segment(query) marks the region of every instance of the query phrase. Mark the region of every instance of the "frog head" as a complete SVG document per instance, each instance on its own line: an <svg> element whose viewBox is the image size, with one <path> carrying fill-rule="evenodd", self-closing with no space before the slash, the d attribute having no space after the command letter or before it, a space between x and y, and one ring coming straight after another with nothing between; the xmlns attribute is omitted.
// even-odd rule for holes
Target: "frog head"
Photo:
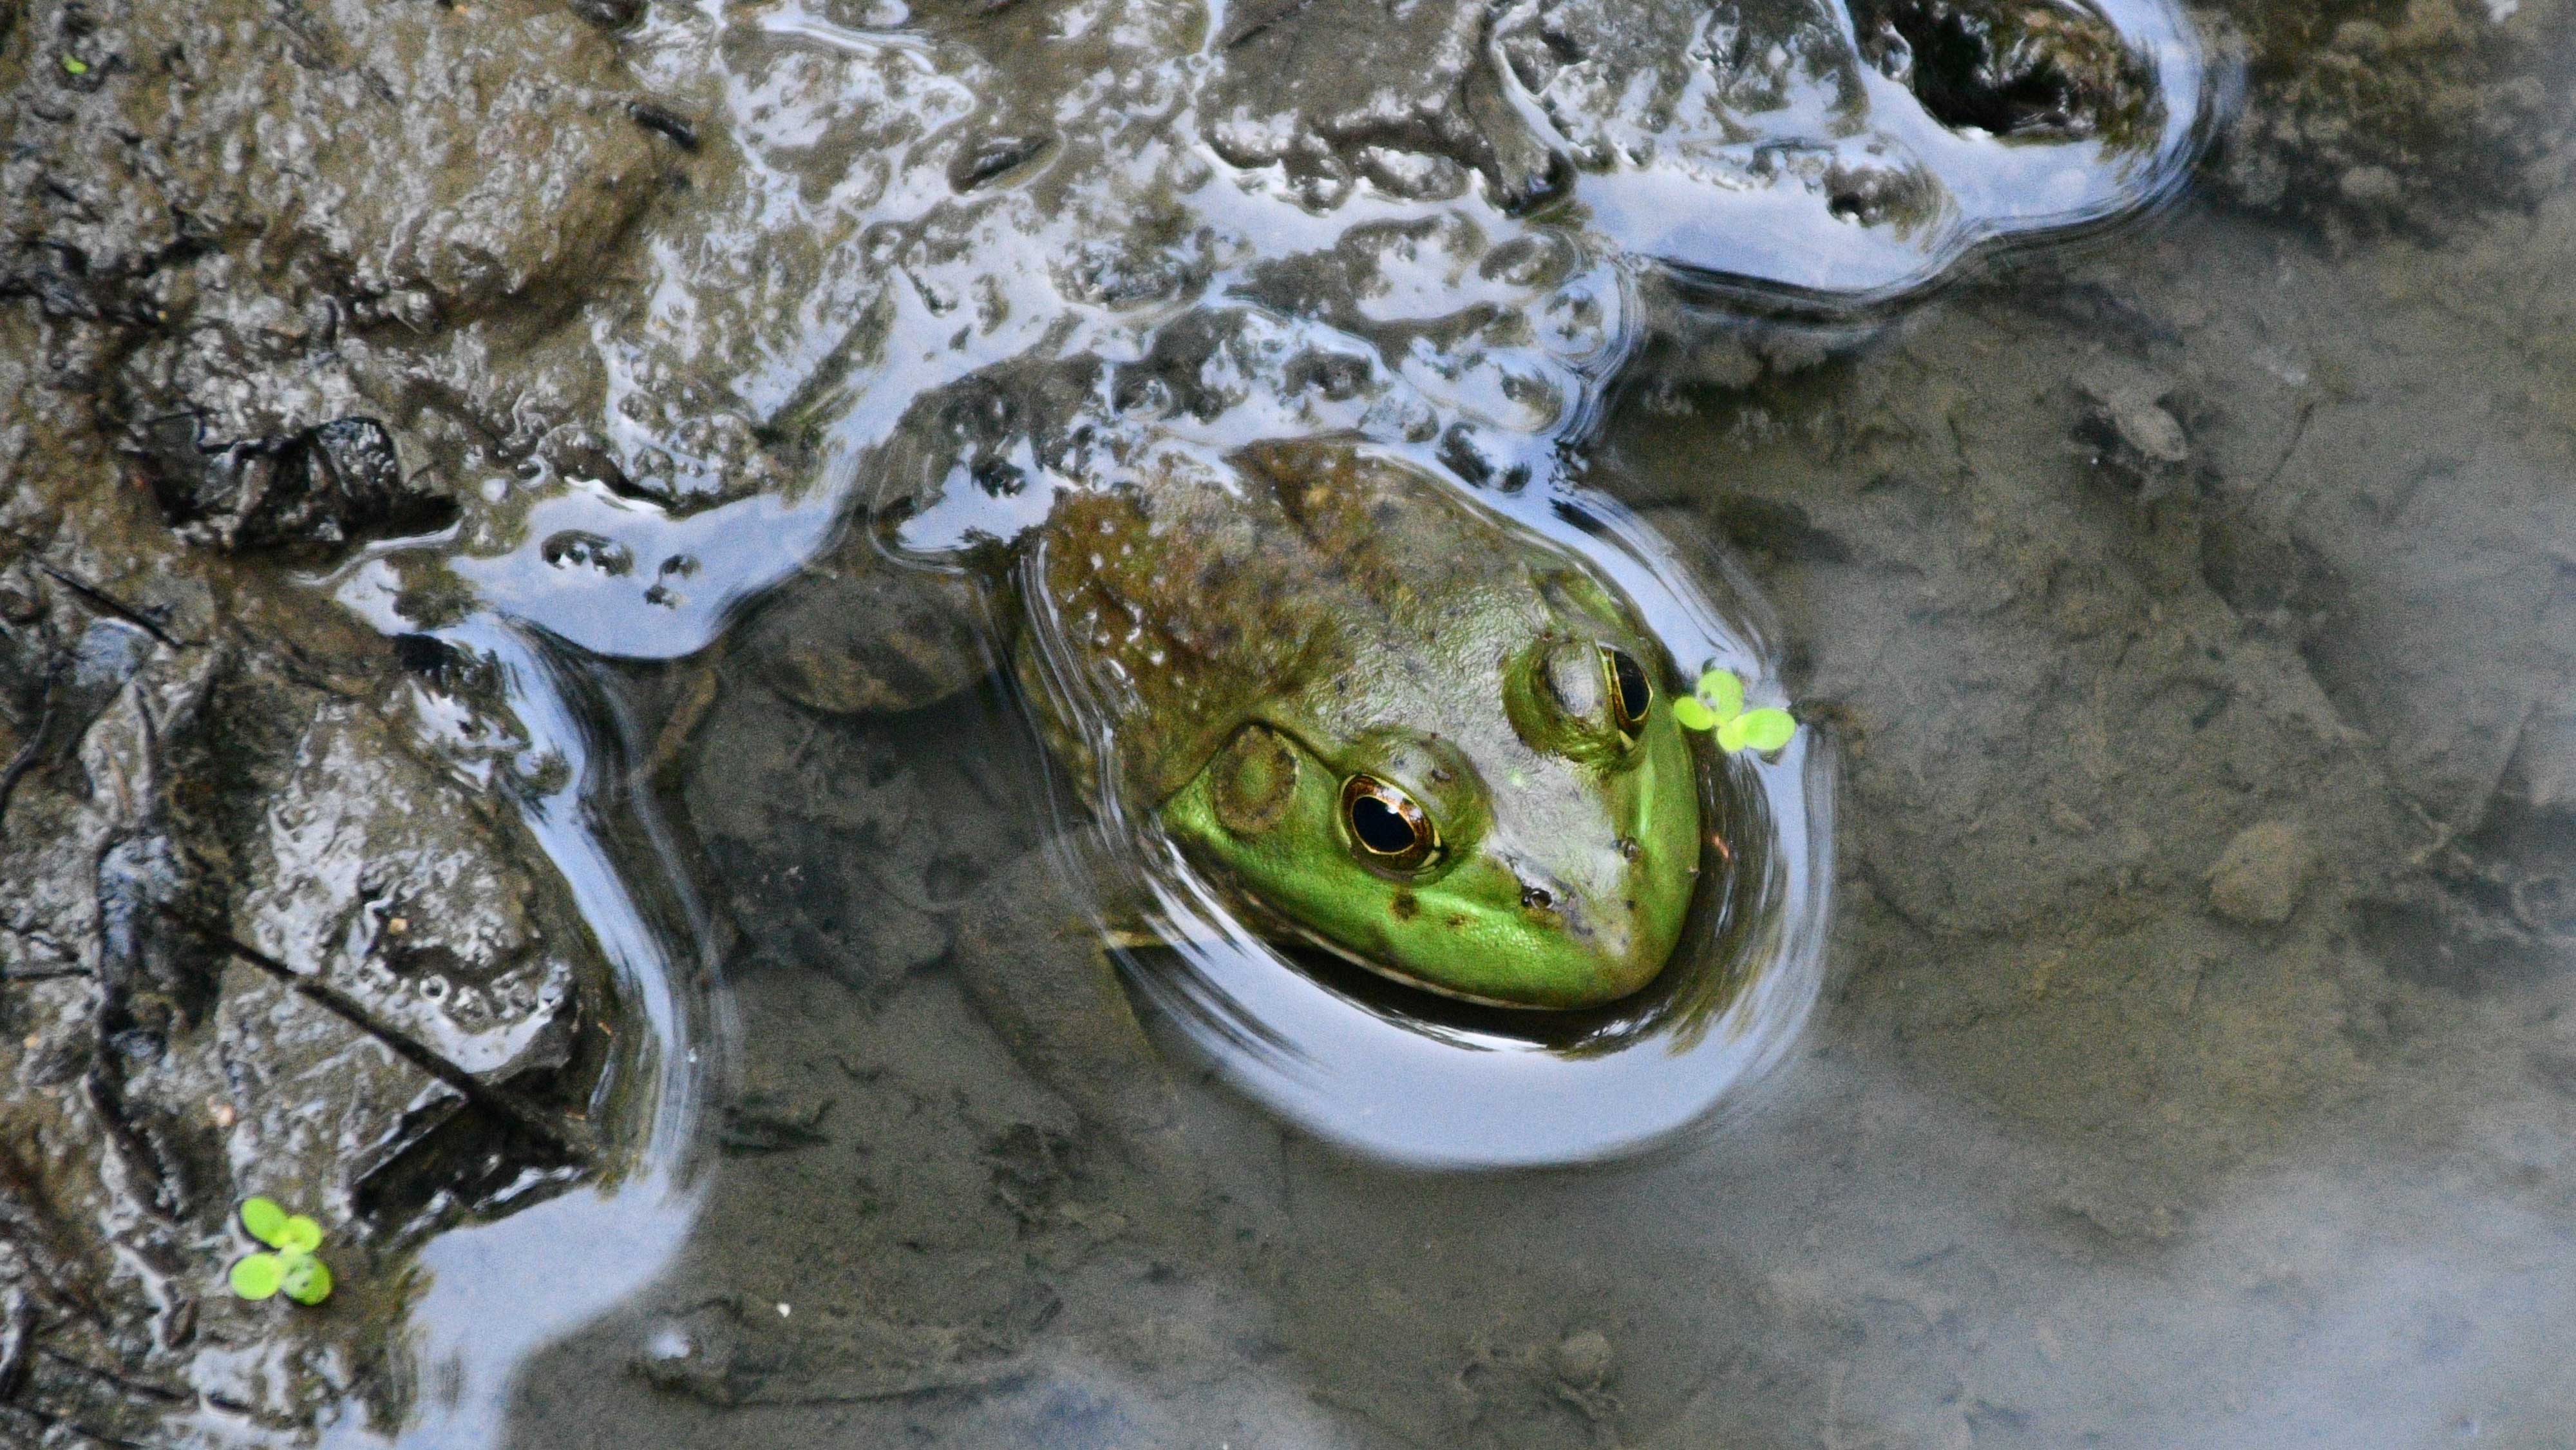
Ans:
<svg viewBox="0 0 2576 1450"><path fill-rule="evenodd" d="M1679 941L1700 864L1699 796L1694 755L1672 713L1671 665L1629 609L1572 560L1534 551L1394 646L1343 653L1334 679L1295 681L1253 712L1159 813L1191 859L1230 881L1289 933L1419 988L1490 1005L1567 1010L1614 1002L1652 981Z"/></svg>

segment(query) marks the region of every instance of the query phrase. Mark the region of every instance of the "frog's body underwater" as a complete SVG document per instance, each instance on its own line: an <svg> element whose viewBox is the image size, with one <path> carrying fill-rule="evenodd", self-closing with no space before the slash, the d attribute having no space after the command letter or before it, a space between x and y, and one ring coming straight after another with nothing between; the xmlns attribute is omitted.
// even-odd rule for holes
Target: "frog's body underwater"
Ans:
<svg viewBox="0 0 2576 1450"><path fill-rule="evenodd" d="M1607 1004L1652 981L1679 941L1700 865L1699 790L1694 754L1670 709L1671 662L1624 602L1578 558L1480 509L1451 484L1350 442L1258 446L1236 456L1234 476L1065 494L1026 546L1020 577L1030 620L1014 653L1015 670L1058 759L1095 787L1104 768L1131 813L1149 812L1200 869L1232 889L1270 935L1312 943L1421 988L1490 1005L1566 1009Z"/></svg>

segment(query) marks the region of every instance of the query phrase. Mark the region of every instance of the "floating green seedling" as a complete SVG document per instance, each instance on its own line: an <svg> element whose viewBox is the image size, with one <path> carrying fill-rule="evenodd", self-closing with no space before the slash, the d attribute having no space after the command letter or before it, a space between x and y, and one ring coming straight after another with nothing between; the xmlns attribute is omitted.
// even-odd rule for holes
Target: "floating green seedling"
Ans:
<svg viewBox="0 0 2576 1450"><path fill-rule="evenodd" d="M309 1306L321 1304L330 1294L333 1280L327 1267L316 1255L322 1239L320 1225L309 1216L288 1214L281 1206L266 1197L253 1197L241 1203L237 1213L242 1229L271 1250L249 1254L231 1264L227 1279L234 1294L257 1302L281 1293L295 1302Z"/></svg>
<svg viewBox="0 0 2576 1450"><path fill-rule="evenodd" d="M73 56L65 55L60 58L62 69L71 76L78 77L86 74L90 69L89 64Z"/></svg>
<svg viewBox="0 0 2576 1450"><path fill-rule="evenodd" d="M1731 753L1749 749L1766 754L1786 747L1796 731L1796 721L1787 710L1768 706L1745 710L1745 682L1731 670L1711 667L1698 678L1693 695L1674 700L1672 709L1677 722L1690 729L1714 733L1719 748Z"/></svg>

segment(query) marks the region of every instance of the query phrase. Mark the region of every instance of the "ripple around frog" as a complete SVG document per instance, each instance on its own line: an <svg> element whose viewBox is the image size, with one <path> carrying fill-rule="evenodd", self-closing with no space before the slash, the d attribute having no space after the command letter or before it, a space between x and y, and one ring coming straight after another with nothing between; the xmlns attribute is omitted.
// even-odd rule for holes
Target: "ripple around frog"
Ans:
<svg viewBox="0 0 2576 1450"><path fill-rule="evenodd" d="M375 549L334 576L336 593L389 632L430 632L489 657L516 659L523 710L559 713L561 683L524 663L527 638L600 658L672 659L698 651L862 514L898 519L905 562L941 569L1023 529L1097 460L1169 452L1213 462L1258 439L1352 433L1393 450L1596 564L1638 603L1677 661L1725 663L1776 695L1778 661L1749 598L1689 560L1580 486L1578 458L1614 378L1651 333L1703 325L1705 311L1875 317L1957 270L1976 251L2133 217L2174 194L2228 86L2165 0L2124 0L2081 11L2115 33L2146 98L2110 125L2000 137L1937 118L1881 43L1837 6L1641 7L1629 28L1588 33L1579 6L1517 4L1467 26L1456 103L1479 119L1299 149L1295 109L1264 100L1264 50L1288 29L1097 1L1029 18L1022 7L977 19L935 5L862 31L798 4L651 11L628 50L657 89L718 116L695 197L643 250L649 276L626 315L599 315L608 467L565 462L519 482L497 479L448 535ZM1564 1161L1630 1151L1702 1118L1781 1055L1818 994L1830 861L1830 750L1807 734L1777 761L1724 761L1733 863L1700 906L1692 953L1639 1003L1583 1019L1503 1018L1431 1003L1323 968L1286 970L1161 848L1133 856L1181 948L1126 960L1136 996L1254 1097L1332 1141L1412 1161L1467 1165ZM545 838L569 877L615 876L568 808ZM649 1164L672 1183L684 1153L664 1132L695 1090L666 1078ZM656 1025L666 1061L714 1046L673 1006ZM1641 112L1592 105L1618 75L1658 102ZM1014 68L1038 41L1078 53L1043 74Z"/></svg>
<svg viewBox="0 0 2576 1450"><path fill-rule="evenodd" d="M1134 866L1166 947L1121 950L1124 978L1164 1028L1244 1092L1316 1136L1353 1152L1425 1168L1504 1168L1589 1161L1639 1151L1701 1122L1775 1066L1797 1037L1821 988L1832 876L1832 747L1807 730L1774 756L1699 749L1704 852L1688 927L1673 960L1646 990L1600 1009L1554 1013L1482 1007L1414 991L1316 951L1285 948L1247 928L1176 849L1105 801L1090 845ZM1555 535L1613 578L1675 659L1706 661L1752 680L1756 699L1776 692L1776 664L1761 633L1714 608L1667 545L1615 506L1593 499L1588 510L1557 509Z"/></svg>

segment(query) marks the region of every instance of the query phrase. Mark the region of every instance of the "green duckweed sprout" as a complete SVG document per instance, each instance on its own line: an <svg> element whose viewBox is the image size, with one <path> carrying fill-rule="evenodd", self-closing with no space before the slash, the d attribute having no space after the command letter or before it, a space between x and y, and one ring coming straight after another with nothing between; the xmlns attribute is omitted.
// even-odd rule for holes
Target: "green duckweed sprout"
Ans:
<svg viewBox="0 0 2576 1450"><path fill-rule="evenodd" d="M1737 719L1742 726L1745 745L1754 750L1765 752L1775 751L1787 745L1793 736L1796 728L1794 718L1785 710L1774 707L1761 707L1745 713Z"/></svg>
<svg viewBox="0 0 2576 1450"><path fill-rule="evenodd" d="M281 1243L280 1235L289 1217L281 1206L264 1196L256 1196L243 1201L238 1208L238 1216L244 1230L259 1241L273 1246Z"/></svg>
<svg viewBox="0 0 2576 1450"><path fill-rule="evenodd" d="M253 1252L232 1263L228 1273L229 1286L238 1297L254 1301L265 1300L281 1292L295 1302L309 1306L321 1304L332 1291L332 1278L326 1265L315 1255L323 1238L319 1223L307 1215L289 1215L276 1202L262 1196L244 1200L236 1212L243 1229L274 1252Z"/></svg>
<svg viewBox="0 0 2576 1450"><path fill-rule="evenodd" d="M261 1252L248 1255L232 1263L228 1277L231 1289L238 1297L253 1301L265 1300L278 1292L283 1280L283 1267L277 1254Z"/></svg>
<svg viewBox="0 0 2576 1450"><path fill-rule="evenodd" d="M1742 712L1745 698L1745 683L1732 670L1713 668L1704 672L1697 681L1696 694L1720 724Z"/></svg>
<svg viewBox="0 0 2576 1450"><path fill-rule="evenodd" d="M332 1279L327 1267L317 1258L304 1254L290 1257L282 1256L281 1290L292 1300L308 1307L320 1304L332 1291Z"/></svg>
<svg viewBox="0 0 2576 1450"><path fill-rule="evenodd" d="M1672 707L1676 722L1689 729L1714 732L1717 745L1728 753L1749 749L1767 754L1785 747L1794 736L1797 722L1788 711L1772 706L1745 711L1745 683L1733 670L1712 667L1697 679L1694 695L1673 700Z"/></svg>

